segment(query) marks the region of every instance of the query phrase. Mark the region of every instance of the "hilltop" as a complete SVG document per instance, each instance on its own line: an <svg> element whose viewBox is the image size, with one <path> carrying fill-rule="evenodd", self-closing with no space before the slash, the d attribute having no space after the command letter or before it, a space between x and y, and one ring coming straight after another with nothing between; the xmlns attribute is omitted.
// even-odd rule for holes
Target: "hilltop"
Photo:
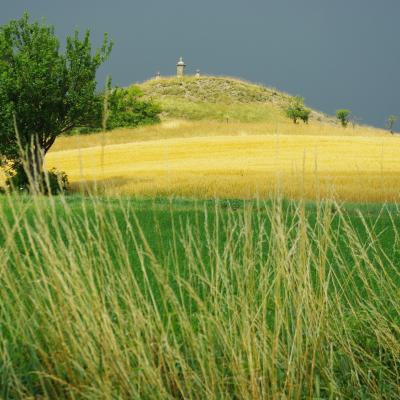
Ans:
<svg viewBox="0 0 400 400"><path fill-rule="evenodd" d="M183 78L169 77L149 80L138 85L143 92L145 97L156 101L162 106L164 117L197 120L207 119L220 121L249 122L283 122L287 119L284 111L293 96L287 94L274 89L235 78L227 77L203 76L198 78L192 76ZM335 119L313 109L310 120L335 123Z"/></svg>
<svg viewBox="0 0 400 400"><path fill-rule="evenodd" d="M265 103L282 104L286 103L290 96L270 88L259 85L234 78L226 77L203 76L198 78L194 77L188 77L180 78L172 77L168 78L152 79L142 84L141 88L148 94L164 97L180 97L190 101L198 102L199 101L217 103L230 103L234 102L243 103Z"/></svg>

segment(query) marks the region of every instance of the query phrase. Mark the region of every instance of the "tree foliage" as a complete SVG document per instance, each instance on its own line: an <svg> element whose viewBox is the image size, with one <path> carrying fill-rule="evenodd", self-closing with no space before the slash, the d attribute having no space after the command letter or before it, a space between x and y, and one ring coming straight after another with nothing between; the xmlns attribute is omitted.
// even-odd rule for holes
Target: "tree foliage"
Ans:
<svg viewBox="0 0 400 400"><path fill-rule="evenodd" d="M122 88L116 88L110 91L108 102L108 106L107 129L111 129L119 127L135 127L140 125L144 125L156 123L160 121L159 115L161 111L160 106L151 101L142 100L143 93L141 91L137 86L132 86L126 89Z"/></svg>
<svg viewBox="0 0 400 400"><path fill-rule="evenodd" d="M60 44L53 27L37 22L30 23L28 13L19 20L14 20L0 27L0 155L3 161L19 164L25 161L34 180L42 179L44 156L52 146L57 136L78 126L83 126L92 122L94 117L98 119L99 99L96 95L96 72L111 52L112 44L105 33L102 46L92 54L89 30L81 38L78 32L67 38L64 52L60 52ZM21 159L21 149L26 155ZM17 141L16 130L19 137Z"/></svg>
<svg viewBox="0 0 400 400"><path fill-rule="evenodd" d="M305 123L308 123L311 110L305 107L304 102L304 98L300 97L296 97L292 98L287 108L286 109L286 113L287 117L291 119L295 124L299 121L297 120L301 120Z"/></svg>
<svg viewBox="0 0 400 400"><path fill-rule="evenodd" d="M338 119L343 127L347 127L350 119L351 111L346 109L340 109L336 111L337 120Z"/></svg>

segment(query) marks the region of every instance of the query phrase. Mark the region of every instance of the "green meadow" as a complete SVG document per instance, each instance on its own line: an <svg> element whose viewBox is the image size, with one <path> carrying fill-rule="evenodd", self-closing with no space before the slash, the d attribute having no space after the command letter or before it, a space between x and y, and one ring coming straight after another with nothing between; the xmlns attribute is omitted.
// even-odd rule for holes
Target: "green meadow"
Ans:
<svg viewBox="0 0 400 400"><path fill-rule="evenodd" d="M56 197L6 195L0 197L0 297L0 397L4 398L135 399L288 399L303 398L326 399L394 399L400 397L400 312L400 213L397 205L341 205L334 202L310 203L277 199L267 201L166 199L156 198L62 196Z"/></svg>

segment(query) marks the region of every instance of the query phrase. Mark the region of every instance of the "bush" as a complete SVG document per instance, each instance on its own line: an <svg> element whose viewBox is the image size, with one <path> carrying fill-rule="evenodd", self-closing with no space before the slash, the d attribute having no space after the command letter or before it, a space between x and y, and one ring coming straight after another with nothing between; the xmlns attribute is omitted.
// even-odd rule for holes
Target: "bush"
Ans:
<svg viewBox="0 0 400 400"><path fill-rule="evenodd" d="M139 88L134 86L127 89L121 88L117 88L113 89L109 96L108 107L107 129L112 129L120 127L136 127L136 126L152 124L160 122L159 114L161 113L161 109L159 105L151 101L141 100L140 99L143 95Z"/></svg>
<svg viewBox="0 0 400 400"><path fill-rule="evenodd" d="M350 110L344 109L340 109L336 111L337 120L338 119L341 123L341 125L346 128L349 122L349 118L351 113Z"/></svg>
<svg viewBox="0 0 400 400"><path fill-rule="evenodd" d="M43 186L42 190L43 194L50 194L55 195L67 192L69 188L69 183L68 178L65 172L52 168L51 170L44 173ZM12 191L25 192L30 192L30 187L31 181L29 178L23 165L18 165L11 169L8 170L8 177L5 183L7 188Z"/></svg>
<svg viewBox="0 0 400 400"><path fill-rule="evenodd" d="M305 107L304 104L304 99L300 97L295 97L293 98L292 98L287 108L286 109L286 114L288 118L289 118L296 124L298 120L302 120L304 123L308 123L311 110Z"/></svg>

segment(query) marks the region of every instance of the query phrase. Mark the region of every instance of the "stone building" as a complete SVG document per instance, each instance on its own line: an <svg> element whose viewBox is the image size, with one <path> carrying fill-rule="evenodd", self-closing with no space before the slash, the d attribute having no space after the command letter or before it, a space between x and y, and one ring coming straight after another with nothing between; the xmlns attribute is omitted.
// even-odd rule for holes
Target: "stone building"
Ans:
<svg viewBox="0 0 400 400"><path fill-rule="evenodd" d="M186 66L187 66L183 60L183 57L180 57L180 58L176 65L177 71L176 73L178 78L184 77L185 76L185 72ZM154 77L154 79L159 80L161 79L161 74L162 73L158 72L157 73ZM193 75L197 78L200 78L201 74L199 69L197 69L195 75Z"/></svg>

